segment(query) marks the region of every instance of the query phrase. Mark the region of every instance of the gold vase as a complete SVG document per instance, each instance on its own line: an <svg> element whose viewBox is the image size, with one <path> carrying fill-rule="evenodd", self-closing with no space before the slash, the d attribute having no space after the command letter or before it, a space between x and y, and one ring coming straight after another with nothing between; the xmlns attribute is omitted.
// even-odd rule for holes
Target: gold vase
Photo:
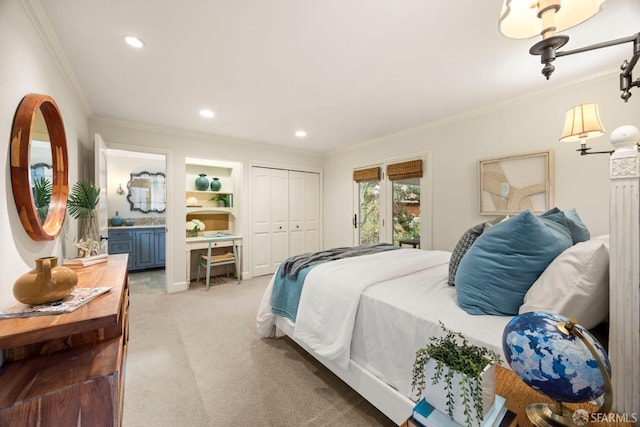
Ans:
<svg viewBox="0 0 640 427"><path fill-rule="evenodd" d="M13 291L15 297L19 302L30 305L42 304L60 300L71 294L77 283L77 276L76 272L69 268L57 265L58 257L43 257L35 260L35 268L19 277L14 284Z"/></svg>

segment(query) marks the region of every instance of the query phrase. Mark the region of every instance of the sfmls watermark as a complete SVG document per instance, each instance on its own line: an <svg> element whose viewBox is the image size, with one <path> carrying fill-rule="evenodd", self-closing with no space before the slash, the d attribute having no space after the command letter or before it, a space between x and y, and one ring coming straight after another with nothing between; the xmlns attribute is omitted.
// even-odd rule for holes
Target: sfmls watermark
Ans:
<svg viewBox="0 0 640 427"><path fill-rule="evenodd" d="M621 414L615 413L602 413L598 412L590 413L583 409L577 409L572 416L574 423L579 426L587 425L590 422L614 422L633 423L637 423L640 417L637 413L633 413L629 414L625 413Z"/></svg>

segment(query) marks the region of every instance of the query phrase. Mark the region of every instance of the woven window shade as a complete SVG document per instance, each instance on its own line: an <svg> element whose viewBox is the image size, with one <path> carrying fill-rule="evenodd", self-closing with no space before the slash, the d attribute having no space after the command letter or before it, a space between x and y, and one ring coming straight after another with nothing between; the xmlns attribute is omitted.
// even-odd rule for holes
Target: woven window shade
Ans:
<svg viewBox="0 0 640 427"><path fill-rule="evenodd" d="M374 167L370 168L357 170L354 170L353 175L353 179L355 182L374 181L379 181L381 175L380 171L380 167Z"/></svg>
<svg viewBox="0 0 640 427"><path fill-rule="evenodd" d="M387 165L387 176L389 180L398 180L412 178L422 178L423 174L422 159Z"/></svg>

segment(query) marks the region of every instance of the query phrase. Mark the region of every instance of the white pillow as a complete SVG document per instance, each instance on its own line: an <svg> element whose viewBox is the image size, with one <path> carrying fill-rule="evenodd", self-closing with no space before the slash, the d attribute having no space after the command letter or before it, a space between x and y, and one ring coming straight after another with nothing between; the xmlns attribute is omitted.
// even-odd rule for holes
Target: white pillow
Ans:
<svg viewBox="0 0 640 427"><path fill-rule="evenodd" d="M609 245L608 236L603 236L586 241L578 243L567 249L554 259L534 283L525 295L523 304L519 309L520 314L531 311L542 311L556 313L573 318L581 325L587 329L591 329L607 319L609 308Z"/></svg>

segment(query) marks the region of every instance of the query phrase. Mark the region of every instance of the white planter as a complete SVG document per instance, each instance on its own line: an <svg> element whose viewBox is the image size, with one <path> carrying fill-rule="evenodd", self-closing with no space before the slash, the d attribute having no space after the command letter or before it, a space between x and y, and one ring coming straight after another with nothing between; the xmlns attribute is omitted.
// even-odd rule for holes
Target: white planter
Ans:
<svg viewBox="0 0 640 427"><path fill-rule="evenodd" d="M423 395L426 401L436 409L448 416L447 403L447 395L444 382L442 381L434 385L430 384L435 370L436 363L430 359L425 366L425 389ZM483 403L483 417L488 413L495 400L495 365L487 365L481 376L482 397ZM466 425L466 418L462 401L462 395L459 383L461 374L455 371L452 381L454 400L453 420L462 425ZM475 415L472 401L472 418L474 421L479 418Z"/></svg>

